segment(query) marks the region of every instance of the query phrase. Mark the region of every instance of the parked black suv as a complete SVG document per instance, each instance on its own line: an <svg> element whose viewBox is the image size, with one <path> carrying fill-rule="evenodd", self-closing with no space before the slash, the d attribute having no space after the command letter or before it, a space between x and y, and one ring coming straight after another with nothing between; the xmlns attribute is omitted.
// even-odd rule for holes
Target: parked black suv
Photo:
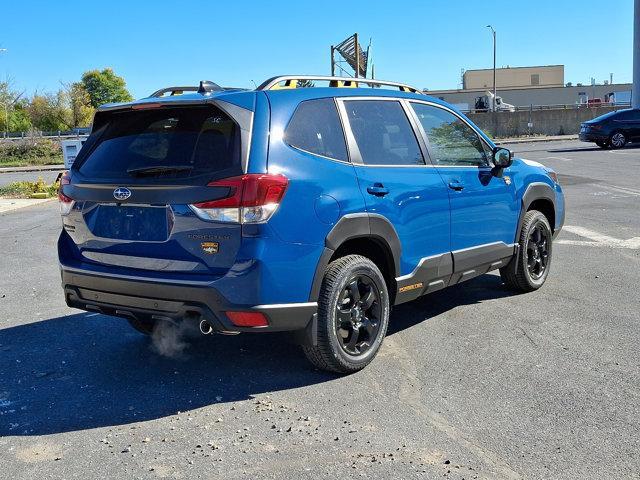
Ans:
<svg viewBox="0 0 640 480"><path fill-rule="evenodd" d="M594 142L602 148L621 148L630 142L635 142L640 140L640 109L626 109L607 113L592 120L582 123L579 137L581 141L590 142Z"/></svg>

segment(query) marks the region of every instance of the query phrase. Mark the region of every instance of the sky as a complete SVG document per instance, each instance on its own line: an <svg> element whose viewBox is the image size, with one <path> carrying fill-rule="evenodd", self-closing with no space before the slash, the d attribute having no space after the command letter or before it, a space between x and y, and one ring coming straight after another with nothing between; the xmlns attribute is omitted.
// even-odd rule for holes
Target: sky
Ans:
<svg viewBox="0 0 640 480"><path fill-rule="evenodd" d="M601 84L612 72L615 84L632 81L633 0L492 0L366 1L330 2L232 0L218 1L110 0L106 2L33 0L25 4L11 0L0 0L0 50L0 78L11 78L14 88L28 93L57 91L61 82L78 81L85 70L110 67L124 77L133 96L139 99L164 86L195 85L203 78L222 85L251 88L271 76L283 74L330 74L330 47L357 31L365 45L372 41L371 53L377 79L400 81L419 88L438 89L460 88L461 69L492 68L492 41L488 23L497 30L497 66L565 65L565 82L590 84L592 76Z"/></svg>

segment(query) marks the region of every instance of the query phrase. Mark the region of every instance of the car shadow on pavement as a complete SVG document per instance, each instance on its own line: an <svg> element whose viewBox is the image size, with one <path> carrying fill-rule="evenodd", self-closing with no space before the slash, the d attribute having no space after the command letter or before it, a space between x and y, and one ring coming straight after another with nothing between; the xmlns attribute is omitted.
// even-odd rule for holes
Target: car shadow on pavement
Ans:
<svg viewBox="0 0 640 480"><path fill-rule="evenodd" d="M394 307L388 328L387 335L391 335L428 320L462 305L470 305L487 301L516 295L518 293L508 289L503 283L499 275L489 274L480 276L472 280L430 294L413 301Z"/></svg>
<svg viewBox="0 0 640 480"><path fill-rule="evenodd" d="M21 325L0 330L0 437L14 435L42 435L127 424L159 418L213 404L247 399L263 393L311 385L332 380L337 376L312 369L298 347L288 342L282 334L241 335L234 337L213 336L194 338L181 355L170 357L158 354L149 339L132 330L124 320L98 314L80 313ZM496 275L485 275L465 284L438 292L415 302L399 306L393 312L388 335L394 334L462 304L472 304L509 295Z"/></svg>

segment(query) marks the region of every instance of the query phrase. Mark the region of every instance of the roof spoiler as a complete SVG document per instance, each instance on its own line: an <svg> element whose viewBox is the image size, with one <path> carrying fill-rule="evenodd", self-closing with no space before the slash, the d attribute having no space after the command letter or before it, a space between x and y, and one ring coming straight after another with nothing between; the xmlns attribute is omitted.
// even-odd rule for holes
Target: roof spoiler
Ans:
<svg viewBox="0 0 640 480"><path fill-rule="evenodd" d="M163 96L169 92L169 96L180 95L186 92L196 92L204 95L216 91L222 91L226 89L211 81L203 80L199 82L199 86L180 86L168 87L158 90L151 94L148 98L158 98Z"/></svg>

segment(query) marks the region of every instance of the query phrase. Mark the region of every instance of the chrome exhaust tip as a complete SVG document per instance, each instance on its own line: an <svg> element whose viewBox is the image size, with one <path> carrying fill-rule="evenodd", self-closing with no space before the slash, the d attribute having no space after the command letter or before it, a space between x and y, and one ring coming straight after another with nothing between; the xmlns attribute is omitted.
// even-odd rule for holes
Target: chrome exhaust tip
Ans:
<svg viewBox="0 0 640 480"><path fill-rule="evenodd" d="M213 328L211 324L205 319L203 319L202 321L201 319L199 326L200 332L204 335L208 335L212 333L213 332Z"/></svg>

